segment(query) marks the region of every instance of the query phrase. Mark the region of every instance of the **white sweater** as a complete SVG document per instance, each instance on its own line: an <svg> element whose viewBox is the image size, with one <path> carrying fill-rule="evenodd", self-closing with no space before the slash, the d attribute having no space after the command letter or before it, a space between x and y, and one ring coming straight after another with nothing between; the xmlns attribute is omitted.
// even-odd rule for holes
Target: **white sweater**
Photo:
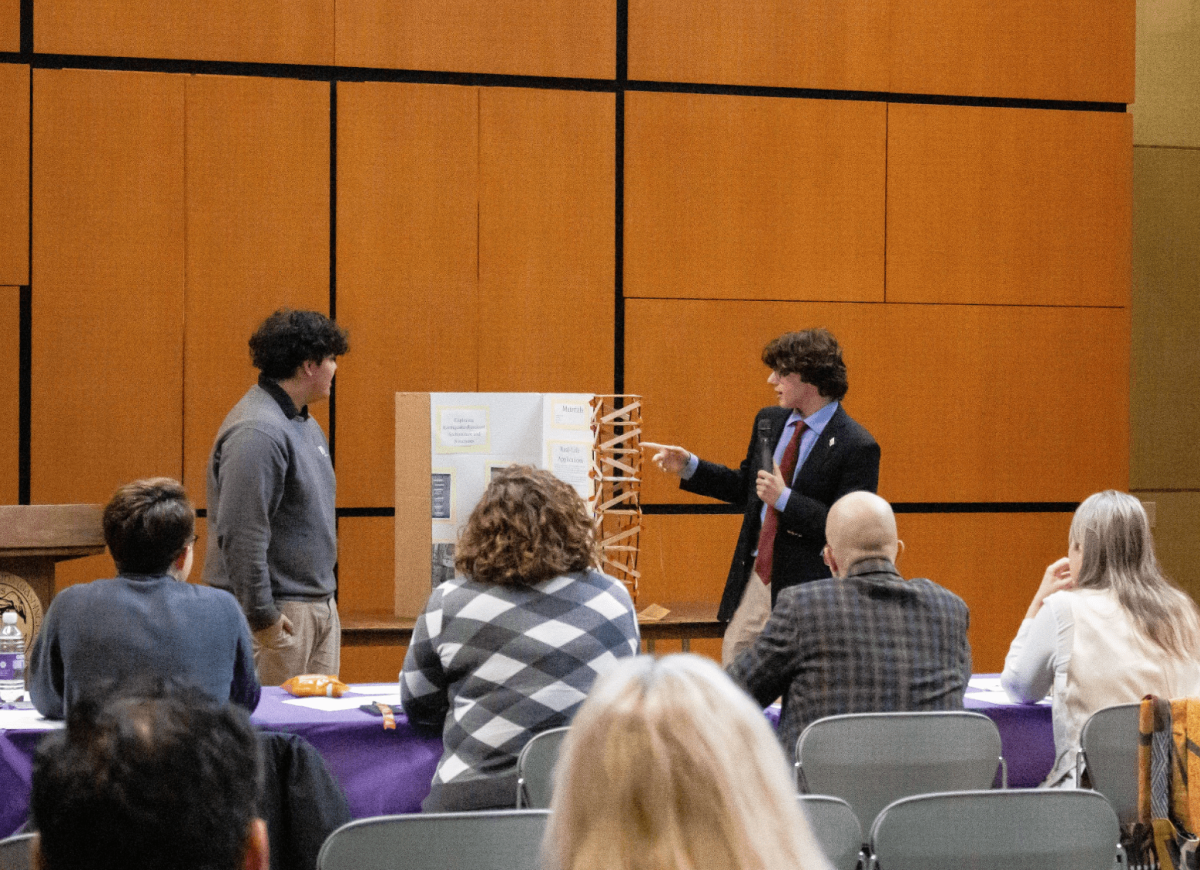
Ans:
<svg viewBox="0 0 1200 870"><path fill-rule="evenodd" d="M1066 590L1049 595L1034 619L1025 619L1007 654L1001 682L1009 696L1016 702L1034 703L1051 691L1056 762L1043 786L1073 786L1076 752L1082 727L1090 715L1103 707L1137 701L1149 693L1173 699L1200 695L1200 661L1175 658L1142 635L1131 616L1109 590Z"/></svg>

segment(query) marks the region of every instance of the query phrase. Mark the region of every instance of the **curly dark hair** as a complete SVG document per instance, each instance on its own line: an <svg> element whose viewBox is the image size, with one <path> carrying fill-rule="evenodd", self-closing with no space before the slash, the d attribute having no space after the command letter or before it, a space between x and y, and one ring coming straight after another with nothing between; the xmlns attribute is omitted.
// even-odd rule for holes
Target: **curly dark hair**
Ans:
<svg viewBox="0 0 1200 870"><path fill-rule="evenodd" d="M599 552L594 523L583 500L573 488L547 471L523 465L513 465L496 473L470 517L456 547L455 568L463 574L484 583L532 585L567 573L582 571L599 564Z"/></svg>
<svg viewBox="0 0 1200 870"><path fill-rule="evenodd" d="M821 327L797 332L786 333L767 344L762 353L762 362L781 375L799 374L802 380L815 386L823 397L840 401L848 391L847 371L837 339L828 331Z"/></svg>
<svg viewBox="0 0 1200 870"><path fill-rule="evenodd" d="M246 713L233 705L219 703L198 689L148 678L110 688L107 697L93 691L70 706L65 728L48 735L38 746L32 771L31 818L41 835L41 850L48 870L88 867L100 870L234 870L239 866L251 821L256 817L262 785L262 769L257 738Z"/></svg>
<svg viewBox="0 0 1200 870"><path fill-rule="evenodd" d="M162 477L134 481L118 488L104 509L103 526L106 543L119 571L123 573L148 574L161 574L166 572L194 538L195 511L182 485L171 478Z"/></svg>
<svg viewBox="0 0 1200 870"><path fill-rule="evenodd" d="M307 361L319 362L329 357L337 357L350 351L346 331L324 315L315 311L285 309L272 313L257 329L248 341L253 364L266 377L277 380L289 378Z"/></svg>

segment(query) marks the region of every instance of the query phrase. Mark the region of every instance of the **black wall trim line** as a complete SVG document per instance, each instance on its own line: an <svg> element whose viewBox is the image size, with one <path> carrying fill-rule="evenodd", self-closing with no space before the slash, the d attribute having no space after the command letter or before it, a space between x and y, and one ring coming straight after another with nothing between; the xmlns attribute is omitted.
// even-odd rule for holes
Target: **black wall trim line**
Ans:
<svg viewBox="0 0 1200 870"><path fill-rule="evenodd" d="M895 103L1122 113L1128 109L1125 103L1114 102L1035 99L784 87L628 80L623 75L613 79L538 76L270 63L114 57L101 56L0 52L0 62L29 63L40 69L83 69L272 77L339 82L394 82L608 92L626 91L884 102ZM623 57L618 57L618 73L624 73ZM22 18L23 40L26 27Z"/></svg>
<svg viewBox="0 0 1200 870"><path fill-rule="evenodd" d="M33 0L20 0L19 12L20 18L20 52L26 63L33 54Z"/></svg>
<svg viewBox="0 0 1200 870"><path fill-rule="evenodd" d="M1004 513L1072 513L1079 505L1075 502L956 502L926 503L918 502L906 503L898 502L891 505L896 513L917 514ZM716 504L642 504L642 512L647 515L740 515L742 510L732 505ZM390 507L340 507L335 510L338 518L376 517L395 517L395 509ZM197 509L197 517L206 517L205 509Z"/></svg>
<svg viewBox="0 0 1200 870"><path fill-rule="evenodd" d="M19 344L18 407L18 504L27 505L31 503L31 448L32 336L32 295L30 285L21 285L18 291L18 340Z"/></svg>
<svg viewBox="0 0 1200 870"><path fill-rule="evenodd" d="M1072 513L1079 504L1075 502L899 502L891 504L896 514L1026 513ZM642 504L642 512L647 515L740 515L744 510L733 505L715 504Z"/></svg>
<svg viewBox="0 0 1200 870"><path fill-rule="evenodd" d="M354 517L394 517L395 513L394 508L388 507L340 507L336 509L336 514L339 518Z"/></svg>

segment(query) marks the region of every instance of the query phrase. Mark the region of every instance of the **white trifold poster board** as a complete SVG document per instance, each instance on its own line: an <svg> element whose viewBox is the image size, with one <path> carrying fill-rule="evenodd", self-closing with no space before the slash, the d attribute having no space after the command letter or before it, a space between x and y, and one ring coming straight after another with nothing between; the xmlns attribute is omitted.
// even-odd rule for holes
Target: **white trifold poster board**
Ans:
<svg viewBox="0 0 1200 870"><path fill-rule="evenodd" d="M591 394L481 393L430 393L431 493L432 542L452 543L496 471L516 463L546 469L574 487L586 501L592 497L593 482L590 476L594 438L591 428Z"/></svg>
<svg viewBox="0 0 1200 870"><path fill-rule="evenodd" d="M595 442L592 420L592 393L396 393L396 616L412 618L419 614L433 586L454 575L453 560L456 539L495 471L515 463L547 469L575 488L589 505L594 498L595 478L592 473Z"/></svg>

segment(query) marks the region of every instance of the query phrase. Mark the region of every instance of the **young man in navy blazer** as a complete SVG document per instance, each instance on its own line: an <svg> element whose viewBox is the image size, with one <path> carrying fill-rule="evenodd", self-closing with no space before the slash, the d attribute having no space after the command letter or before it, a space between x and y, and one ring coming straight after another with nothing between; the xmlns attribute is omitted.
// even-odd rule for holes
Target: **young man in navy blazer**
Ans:
<svg viewBox="0 0 1200 870"><path fill-rule="evenodd" d="M662 446L652 459L661 470L681 476L681 488L745 508L743 522L717 617L727 624L721 657L726 666L761 633L780 589L831 575L822 559L827 511L841 496L856 490L877 490L880 449L873 437L840 406L848 388L846 367L836 337L820 328L783 334L764 347L762 360L771 370L768 380L778 395L778 405L758 411L745 459L737 469L702 460L680 446Z"/></svg>

